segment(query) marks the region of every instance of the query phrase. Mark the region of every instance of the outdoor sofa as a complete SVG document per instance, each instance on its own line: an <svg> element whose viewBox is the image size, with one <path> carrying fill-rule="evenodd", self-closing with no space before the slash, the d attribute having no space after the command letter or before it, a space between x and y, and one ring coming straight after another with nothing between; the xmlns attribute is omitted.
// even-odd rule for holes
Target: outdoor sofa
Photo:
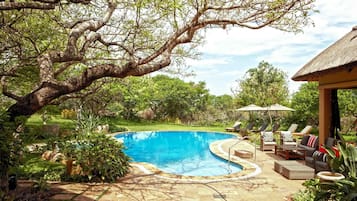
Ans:
<svg viewBox="0 0 357 201"><path fill-rule="evenodd" d="M314 169L316 173L322 171L330 170L329 163L328 165L327 158L328 160L327 154L319 144L319 137L311 134L305 135L301 139L300 143L297 143L293 140L292 135L289 131L283 131L279 134L281 135L280 139L280 143L281 145L290 146L296 146L303 149L305 152L305 164L310 167ZM329 137L326 141L324 147L328 147L331 148L336 144L336 140L333 138Z"/></svg>
<svg viewBox="0 0 357 201"><path fill-rule="evenodd" d="M325 152L325 148L333 148L336 144L336 139L329 137L327 138L325 143L323 147L319 145L319 140L317 136L311 135L307 135L306 137L305 135L298 146L303 148L306 149L305 162L306 165L310 167L314 168L316 173L322 171L329 171L330 169L328 162L328 155L326 151ZM315 138L315 143L313 143L313 145L307 143L314 141L309 139L311 138Z"/></svg>

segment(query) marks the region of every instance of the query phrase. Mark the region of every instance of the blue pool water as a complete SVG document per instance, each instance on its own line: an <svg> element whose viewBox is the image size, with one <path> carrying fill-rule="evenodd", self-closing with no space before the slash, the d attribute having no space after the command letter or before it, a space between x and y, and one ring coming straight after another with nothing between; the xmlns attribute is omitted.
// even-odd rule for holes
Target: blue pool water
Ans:
<svg viewBox="0 0 357 201"><path fill-rule="evenodd" d="M230 163L213 155L209 149L209 144L214 141L232 138L236 138L232 135L219 133L209 132L183 131L148 131L144 132L132 132L124 134L119 134L114 137L122 141L128 149L124 152L136 162L149 162L165 172L182 175L193 176L211 176L224 175L237 172L242 170L242 167L238 165Z"/></svg>

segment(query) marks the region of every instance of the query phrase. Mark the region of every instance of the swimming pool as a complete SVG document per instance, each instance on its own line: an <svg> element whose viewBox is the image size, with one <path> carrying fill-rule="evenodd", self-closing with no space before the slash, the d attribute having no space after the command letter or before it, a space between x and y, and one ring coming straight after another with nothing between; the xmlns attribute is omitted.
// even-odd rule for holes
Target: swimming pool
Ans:
<svg viewBox="0 0 357 201"><path fill-rule="evenodd" d="M114 137L122 141L123 141L126 147L125 153L132 158L134 162L144 162L151 163L164 172L188 176L213 176L224 175L238 172L242 170L242 166L233 163L229 163L225 160L219 158L212 154L209 149L209 144L214 141L232 138L236 138L233 135L213 132L181 131L146 131L144 132L131 132L117 135Z"/></svg>

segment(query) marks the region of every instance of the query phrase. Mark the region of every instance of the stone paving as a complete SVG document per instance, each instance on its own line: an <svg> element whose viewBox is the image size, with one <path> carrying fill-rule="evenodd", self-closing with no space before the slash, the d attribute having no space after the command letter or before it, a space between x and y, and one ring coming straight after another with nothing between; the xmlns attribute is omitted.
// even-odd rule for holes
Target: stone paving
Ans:
<svg viewBox="0 0 357 201"><path fill-rule="evenodd" d="M130 174L115 183L98 183L51 183L51 189L58 193L52 197L51 200L64 200L91 201L95 200L106 201L116 200L125 201L160 201L173 200L194 201L209 200L216 201L220 200L227 201L246 201L263 200L268 199L272 201L289 200L289 197L303 188L302 184L305 180L289 180L274 171L274 160L285 160L275 155L273 151L267 151L263 152L259 151L257 146L256 152L256 156L248 160L258 165L261 169L261 173L253 177L242 179L233 178L228 180L219 180L203 181L199 179L195 180L180 179L168 178L157 172L149 174L145 173L134 164ZM255 152L254 147L249 143L245 141L237 144L231 151L231 155L235 149L243 149ZM221 144L222 150L228 152L230 146L236 143L236 141L228 140Z"/></svg>

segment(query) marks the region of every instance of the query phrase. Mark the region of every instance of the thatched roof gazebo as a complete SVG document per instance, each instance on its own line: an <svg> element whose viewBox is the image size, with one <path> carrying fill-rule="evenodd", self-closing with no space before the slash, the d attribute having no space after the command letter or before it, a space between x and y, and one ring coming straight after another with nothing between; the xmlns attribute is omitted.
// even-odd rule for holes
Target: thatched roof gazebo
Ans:
<svg viewBox="0 0 357 201"><path fill-rule="evenodd" d="M344 89L357 88L357 25L351 31L319 54L299 70L292 78L295 81L319 81L319 138L320 144L324 144L326 138L330 135L332 114L332 108L331 110L333 91L340 89Z"/></svg>

